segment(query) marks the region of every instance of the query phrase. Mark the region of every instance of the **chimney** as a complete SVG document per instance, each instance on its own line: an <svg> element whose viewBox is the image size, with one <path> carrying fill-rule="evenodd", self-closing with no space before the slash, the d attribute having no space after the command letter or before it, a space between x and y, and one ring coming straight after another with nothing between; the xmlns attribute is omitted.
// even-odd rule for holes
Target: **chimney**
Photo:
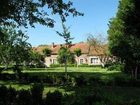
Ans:
<svg viewBox="0 0 140 105"><path fill-rule="evenodd" d="M52 48L56 47L55 46L54 41L52 44Z"/></svg>

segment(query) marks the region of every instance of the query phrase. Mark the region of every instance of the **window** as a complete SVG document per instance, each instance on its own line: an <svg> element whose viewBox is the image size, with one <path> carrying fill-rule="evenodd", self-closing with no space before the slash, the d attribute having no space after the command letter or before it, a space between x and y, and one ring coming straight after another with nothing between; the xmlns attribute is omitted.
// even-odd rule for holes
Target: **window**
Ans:
<svg viewBox="0 0 140 105"><path fill-rule="evenodd" d="M91 58L91 64L97 64L98 62L98 58Z"/></svg>
<svg viewBox="0 0 140 105"><path fill-rule="evenodd" d="M85 60L81 59L80 60L80 64L83 64L83 61Z"/></svg>

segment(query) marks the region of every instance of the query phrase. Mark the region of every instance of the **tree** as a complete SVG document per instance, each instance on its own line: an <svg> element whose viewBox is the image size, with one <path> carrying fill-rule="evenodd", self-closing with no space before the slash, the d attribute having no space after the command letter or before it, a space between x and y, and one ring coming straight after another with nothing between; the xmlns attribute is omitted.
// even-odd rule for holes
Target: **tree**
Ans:
<svg viewBox="0 0 140 105"><path fill-rule="evenodd" d="M57 31L56 32L59 36L63 37L65 41L65 46L63 46L67 49L65 50L69 49L70 46L72 42L71 40L73 39L71 36L70 31L69 33L69 28L66 27L63 21L63 18L61 17L62 24L63 32L61 33ZM64 56L65 60L64 59L65 63L65 74L67 78L67 58L68 60L67 56L67 52Z"/></svg>
<svg viewBox="0 0 140 105"><path fill-rule="evenodd" d="M44 55L41 54L37 52L35 52L31 50L30 53L30 62L29 63L31 67L33 66L37 67L41 67L44 66Z"/></svg>
<svg viewBox="0 0 140 105"><path fill-rule="evenodd" d="M67 3L62 0L19 0L1 0L0 3L0 8L1 6L0 13L0 25L11 25L11 22L13 25L13 23L19 26L22 26L27 27L29 25L34 27L34 23L38 23L44 25L48 25L46 26L52 27L54 26L54 22L56 22L51 18L48 16L51 14L58 14L62 16L64 22L67 19L65 18L71 14L74 16L80 15L84 15L83 14L79 12L74 8L72 7L73 3L69 1Z"/></svg>
<svg viewBox="0 0 140 105"><path fill-rule="evenodd" d="M81 56L81 49L78 48L74 50L74 52L78 59L77 60L77 68L78 66L79 57Z"/></svg>
<svg viewBox="0 0 140 105"><path fill-rule="evenodd" d="M74 54L69 49L65 47L61 47L60 50L58 51L58 56L57 59L60 64L65 64L65 62L69 63L69 64L72 64L75 63L75 57L74 57ZM67 59L66 59L67 58ZM67 60L67 61L66 61Z"/></svg>
<svg viewBox="0 0 140 105"><path fill-rule="evenodd" d="M49 56L50 56L52 51L50 50L52 49L46 48L43 50L43 54L48 57Z"/></svg>
<svg viewBox="0 0 140 105"><path fill-rule="evenodd" d="M29 50L31 49L31 45L27 42L28 38L28 36L22 33L19 29L18 33L17 30L14 30L13 27L9 26L11 27L5 27L7 28L3 27L2 30L3 34L4 33L2 37L1 35L0 51L0 57L5 65L5 67L6 69L11 62L11 64L15 63L15 70L19 70L18 66L20 64L24 62L28 61L29 55ZM17 71L19 72L21 71Z"/></svg>
<svg viewBox="0 0 140 105"><path fill-rule="evenodd" d="M13 44L15 40L15 30L14 32L10 26L9 29L5 29L3 26L3 31L2 32L5 34L1 34L0 37L1 41L0 39L0 55L1 63L5 65L5 69L7 69L9 64L10 64L12 60L11 53ZM0 29L2 30L2 28Z"/></svg>
<svg viewBox="0 0 140 105"><path fill-rule="evenodd" d="M98 56L102 65L103 68L108 61L109 63L109 60L113 60L111 56L110 56L108 51L106 39L105 38L104 39L102 35L94 36L91 34L90 33L87 39L87 43L89 44L89 53L91 49L92 46L96 52L101 53L103 53Z"/></svg>
<svg viewBox="0 0 140 105"><path fill-rule="evenodd" d="M108 32L109 36L109 48L111 53L116 56L120 58L123 64L124 63L125 65L125 72L126 72L130 73L131 71L132 77L138 78L137 77L138 72L140 72L140 35L139 37L140 31L140 1L138 0L121 0L119 4L118 11L115 18L112 18L109 24L109 28Z"/></svg>
<svg viewBox="0 0 140 105"><path fill-rule="evenodd" d="M15 65L14 66L14 71L19 79L21 72L22 67L21 69L21 67L26 66L26 61L27 63L30 59L29 60L30 56L30 53L31 47L30 43L27 42L28 38L28 36L27 36L23 33L21 32L23 31L19 31L17 34L17 35L16 39L12 48L12 53L11 57L12 55L12 60Z"/></svg>
<svg viewBox="0 0 140 105"><path fill-rule="evenodd" d="M31 47L30 44L25 41L29 38L20 31L16 32L16 30L12 29L15 27L6 27L8 28L3 27L2 30L3 34L4 33L1 37L0 50L1 48L0 55L0 56L3 62L6 66L5 67L7 68L10 62L14 62L16 58L17 59L19 59L20 58L21 63L23 59L21 59L21 58L25 57L27 60L28 56L27 59L25 56L29 55L28 54L28 49L32 48ZM17 52L16 54L13 52ZM19 54L19 58L18 56ZM20 51L21 50L23 51ZM21 54L22 53L24 54Z"/></svg>

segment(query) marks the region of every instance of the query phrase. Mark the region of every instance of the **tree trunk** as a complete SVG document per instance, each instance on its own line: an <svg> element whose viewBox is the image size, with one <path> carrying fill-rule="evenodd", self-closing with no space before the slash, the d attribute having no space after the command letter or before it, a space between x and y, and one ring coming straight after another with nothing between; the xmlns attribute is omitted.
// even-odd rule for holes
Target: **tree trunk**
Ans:
<svg viewBox="0 0 140 105"><path fill-rule="evenodd" d="M132 68L131 73L132 79L134 76L134 72Z"/></svg>
<svg viewBox="0 0 140 105"><path fill-rule="evenodd" d="M65 62L65 75L67 79L67 62Z"/></svg>
<svg viewBox="0 0 140 105"><path fill-rule="evenodd" d="M137 79L137 76L138 66L136 66L135 71L135 79Z"/></svg>
<svg viewBox="0 0 140 105"><path fill-rule="evenodd" d="M65 75L67 79L67 58L65 56Z"/></svg>

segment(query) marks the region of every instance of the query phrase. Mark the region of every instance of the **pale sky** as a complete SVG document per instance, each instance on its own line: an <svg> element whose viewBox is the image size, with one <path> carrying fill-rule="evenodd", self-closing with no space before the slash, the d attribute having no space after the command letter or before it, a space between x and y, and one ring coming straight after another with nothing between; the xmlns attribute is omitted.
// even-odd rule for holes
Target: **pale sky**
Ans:
<svg viewBox="0 0 140 105"><path fill-rule="evenodd" d="M108 24L110 19L111 18L115 16L116 14L119 2L119 0L72 0L73 2L74 7L79 11L85 14L83 15L85 16L75 17L74 18L71 16L67 18L66 26L70 26L70 28L71 36L74 37L73 43L77 43L82 41L86 41L87 36L89 33L95 35L101 34L106 37L107 37ZM43 44L52 44L52 42L59 44L64 43L64 42L63 38L58 35L57 35L55 31L59 31L62 32L62 29L60 19L58 16L51 16L55 18L56 23L54 28L49 28L46 26L36 25L36 28L28 28L27 33L29 37L28 43L29 41L32 45L33 46L37 46Z"/></svg>

